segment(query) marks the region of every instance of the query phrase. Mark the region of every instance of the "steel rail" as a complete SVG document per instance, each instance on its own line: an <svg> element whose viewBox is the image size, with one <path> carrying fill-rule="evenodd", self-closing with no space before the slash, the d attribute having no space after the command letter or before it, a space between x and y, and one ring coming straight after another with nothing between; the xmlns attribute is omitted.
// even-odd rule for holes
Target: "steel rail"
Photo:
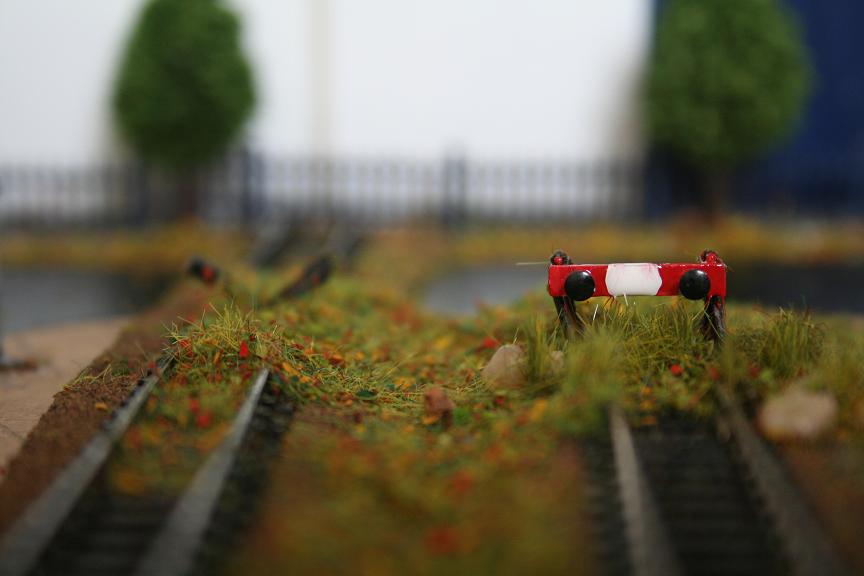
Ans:
<svg viewBox="0 0 864 576"><path fill-rule="evenodd" d="M137 576L180 576L188 573L194 565L195 559L223 490L226 480L236 461L238 452L246 437L264 387L269 377L269 373L265 368L258 375L229 432L218 447L199 470L190 484L175 506L164 526L147 551L136 571Z"/></svg>
<svg viewBox="0 0 864 576"><path fill-rule="evenodd" d="M753 488L770 514L774 528L789 560L792 571L798 576L839 575L851 573L843 562L806 501L789 476L788 472L755 430L740 407L726 390L720 388L715 392L722 411L718 422L727 429L736 445L739 454L753 481Z"/></svg>
<svg viewBox="0 0 864 576"><path fill-rule="evenodd" d="M23 576L32 570L68 516L104 465L118 440L122 437L160 379L172 362L172 358L166 357L157 364L157 368L139 381L125 403L90 441L73 461L67 465L40 497L29 507L7 533L0 545L0 576Z"/></svg>
<svg viewBox="0 0 864 576"><path fill-rule="evenodd" d="M638 459L634 442L629 426L619 407L613 407L609 412L609 423L614 452L615 468L626 531L632 570L637 576L676 576L682 572L671 543L670 537L662 521L658 508Z"/></svg>
<svg viewBox="0 0 864 576"><path fill-rule="evenodd" d="M668 421L655 431L650 428L632 432L620 408L614 406L609 412L609 427L616 484L632 573L640 575L678 574L703 569L721 570L714 562L723 562L726 568L752 573L764 570L807 576L852 574L781 461L757 431L728 391L718 388L714 395L719 411L711 426L697 425L695 429ZM753 538L765 538L760 549Z"/></svg>

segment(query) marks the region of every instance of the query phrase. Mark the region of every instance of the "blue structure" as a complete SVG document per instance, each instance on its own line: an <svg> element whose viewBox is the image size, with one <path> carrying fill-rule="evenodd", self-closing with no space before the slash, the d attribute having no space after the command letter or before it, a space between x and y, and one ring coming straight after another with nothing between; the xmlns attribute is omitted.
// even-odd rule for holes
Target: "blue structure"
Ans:
<svg viewBox="0 0 864 576"><path fill-rule="evenodd" d="M812 93L800 126L785 145L749 166L742 167L735 175L731 204L745 211L782 214L787 213L824 215L864 215L864 62L858 59L864 52L864 2L859 0L783 0L798 18L809 53L813 72ZM648 184L649 206L654 203L657 211L663 212L680 205L699 187L695 176L660 151L652 152L649 162ZM655 5L660 9L664 0L656 0Z"/></svg>

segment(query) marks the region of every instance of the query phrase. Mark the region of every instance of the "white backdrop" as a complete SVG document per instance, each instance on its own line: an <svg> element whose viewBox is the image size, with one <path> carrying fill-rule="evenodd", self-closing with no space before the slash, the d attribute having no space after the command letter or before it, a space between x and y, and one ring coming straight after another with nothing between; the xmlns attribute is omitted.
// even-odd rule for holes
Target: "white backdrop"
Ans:
<svg viewBox="0 0 864 576"><path fill-rule="evenodd" d="M256 69L261 104L247 134L251 144L273 155L323 151L357 155L436 156L456 151L478 158L523 158L628 159L640 153L637 93L650 31L650 3L643 0L295 0L233 0L245 19L245 40ZM0 163L86 164L122 154L112 131L108 101L120 49L142 2L137 0L0 0Z"/></svg>

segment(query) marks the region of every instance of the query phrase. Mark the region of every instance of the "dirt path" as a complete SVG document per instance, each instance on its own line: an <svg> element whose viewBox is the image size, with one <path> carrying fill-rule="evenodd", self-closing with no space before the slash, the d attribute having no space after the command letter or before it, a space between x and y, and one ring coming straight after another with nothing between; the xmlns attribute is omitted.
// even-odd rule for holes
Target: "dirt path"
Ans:
<svg viewBox="0 0 864 576"><path fill-rule="evenodd" d="M10 425L31 428L16 455L5 462L5 478L0 484L0 535L4 532L29 503L40 494L53 478L81 449L110 414L128 395L130 391L162 352L166 344L166 327L182 318L197 319L210 299L210 291L193 282L179 283L157 305L114 327L113 335L93 327L94 332L72 332L38 340L30 335L20 344L29 348L18 349L10 347L9 353L30 353L42 358L49 358L49 344L53 341L57 355L52 366L43 369L48 371L51 384L40 391L42 408L25 408L30 402L37 403L35 391L31 397L25 381L0 384L0 404L4 405L14 397L16 391L24 397L19 408L13 411L3 408L1 413L24 414L31 410L31 419L24 418ZM63 386L76 377L82 367L86 376L72 387ZM10 427L15 445L21 444L19 428ZM86 354L75 352L88 341L94 345ZM65 373L61 373L60 357L67 358Z"/></svg>
<svg viewBox="0 0 864 576"><path fill-rule="evenodd" d="M74 324L15 333L6 337L4 343L5 352L12 358L32 358L38 362L39 367L34 371L0 373L0 483L5 477L5 464L18 452L26 437L52 403L54 395L77 376L93 359L112 344L129 321L129 317L118 317L107 320Z"/></svg>

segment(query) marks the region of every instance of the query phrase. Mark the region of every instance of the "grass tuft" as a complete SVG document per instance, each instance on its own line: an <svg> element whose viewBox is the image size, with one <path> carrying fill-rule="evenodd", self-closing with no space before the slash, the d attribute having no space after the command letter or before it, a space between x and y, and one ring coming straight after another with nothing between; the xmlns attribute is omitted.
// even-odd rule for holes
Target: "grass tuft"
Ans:
<svg viewBox="0 0 864 576"><path fill-rule="evenodd" d="M813 322L809 315L781 309L778 314L771 316L768 320L760 339L758 358L759 365L771 369L778 377L783 379L798 376L817 362L822 352L824 337L824 327Z"/></svg>
<svg viewBox="0 0 864 576"><path fill-rule="evenodd" d="M556 378L559 374L563 364L553 357L553 353L561 351L562 338L560 332L549 324L547 316L536 314L528 325L524 328L525 340L525 363L523 368L526 379L535 394L549 392L555 385Z"/></svg>
<svg viewBox="0 0 864 576"><path fill-rule="evenodd" d="M606 422L606 409L620 399L625 379L625 364L621 361L624 351L624 346L614 331L607 328L595 328L586 333L585 337L568 345L566 374L557 393L550 400L550 419L553 426L564 434L580 436L592 435L601 431Z"/></svg>

